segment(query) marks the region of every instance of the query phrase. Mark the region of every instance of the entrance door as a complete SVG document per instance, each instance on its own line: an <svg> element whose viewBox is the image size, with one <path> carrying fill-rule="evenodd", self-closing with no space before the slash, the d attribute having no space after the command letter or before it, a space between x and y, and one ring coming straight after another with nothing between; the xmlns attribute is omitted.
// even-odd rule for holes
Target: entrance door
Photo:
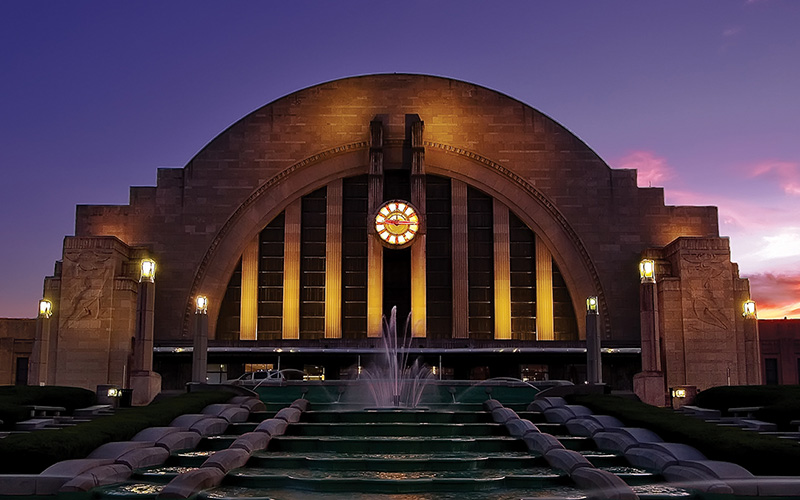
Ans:
<svg viewBox="0 0 800 500"><path fill-rule="evenodd" d="M15 385L28 385L28 373L29 357L17 357L16 370Z"/></svg>

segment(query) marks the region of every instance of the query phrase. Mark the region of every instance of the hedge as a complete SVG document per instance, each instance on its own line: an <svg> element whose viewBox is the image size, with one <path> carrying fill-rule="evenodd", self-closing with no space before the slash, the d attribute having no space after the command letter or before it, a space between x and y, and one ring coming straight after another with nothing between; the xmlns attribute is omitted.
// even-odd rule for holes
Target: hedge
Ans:
<svg viewBox="0 0 800 500"><path fill-rule="evenodd" d="M63 406L69 414L75 409L90 406L96 404L96 396L94 392L86 389L71 387L49 386L0 386L0 420L4 421L3 428L9 430L13 429L16 422L30 418L29 410L23 407L30 405Z"/></svg>
<svg viewBox="0 0 800 500"><path fill-rule="evenodd" d="M698 406L717 409L726 412L729 408L742 407L762 406L763 408L754 413L754 417L760 420L776 423L781 431L798 431L797 425L793 426L789 423L794 420L800 420L800 386L793 385L791 386L726 386L716 387L700 392L697 396L694 403Z"/></svg>
<svg viewBox="0 0 800 500"><path fill-rule="evenodd" d="M231 392L215 391L193 392L151 403L149 406L118 410L115 415L98 418L92 421L61 429L43 430L22 434L14 434L0 440L0 470L6 473L38 473L56 462L69 459L84 458L95 449L106 442L130 440L139 431L152 426L166 426L176 417L183 414L200 412L206 405L225 402L231 398Z"/></svg>
<svg viewBox="0 0 800 500"><path fill-rule="evenodd" d="M664 408L660 408L617 396L583 395L575 395L566 397L570 403L589 406L595 413L613 415L629 426L647 428L656 433L667 442L676 442L688 444L698 449L710 459L733 462L742 466L757 475L799 475L800 471L797 466L800 461L800 443L780 439L737 428L723 427Z"/></svg>

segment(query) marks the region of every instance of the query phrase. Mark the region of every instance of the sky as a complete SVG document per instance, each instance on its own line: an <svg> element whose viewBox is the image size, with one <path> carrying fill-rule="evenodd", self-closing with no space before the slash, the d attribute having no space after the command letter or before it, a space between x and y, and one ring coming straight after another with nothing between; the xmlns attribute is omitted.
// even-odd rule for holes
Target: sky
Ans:
<svg viewBox="0 0 800 500"><path fill-rule="evenodd" d="M639 168L639 186L664 187L667 204L718 205L721 235L731 237L732 259L748 279L762 319L800 316L800 0L674 0L654 3L637 0L417 1L225 1L181 0L136 2L0 0L0 263L0 317L34 317L44 277L52 274L66 235L73 235L76 204L127 204L129 186L155 185L157 167L183 167L211 139L248 113L284 95L315 84L353 75L396 72L441 75L492 88L522 101L552 117L583 140L613 168Z"/></svg>

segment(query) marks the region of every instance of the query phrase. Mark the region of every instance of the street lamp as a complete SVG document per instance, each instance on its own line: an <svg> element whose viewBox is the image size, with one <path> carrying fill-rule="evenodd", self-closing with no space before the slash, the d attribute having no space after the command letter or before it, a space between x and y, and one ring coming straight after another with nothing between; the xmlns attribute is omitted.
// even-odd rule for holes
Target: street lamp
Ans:
<svg viewBox="0 0 800 500"><path fill-rule="evenodd" d="M208 304L208 300L206 296L201 295L196 297L196 314L207 314Z"/></svg>
<svg viewBox="0 0 800 500"><path fill-rule="evenodd" d="M39 317L44 318L50 318L52 314L52 304L48 299L43 299L39 301Z"/></svg>
<svg viewBox="0 0 800 500"><path fill-rule="evenodd" d="M746 318L756 318L756 306L755 302L751 300L746 300L743 305L743 316Z"/></svg>
<svg viewBox="0 0 800 500"><path fill-rule="evenodd" d="M655 283L655 261L647 259L641 261L639 265L640 277L641 283Z"/></svg>
<svg viewBox="0 0 800 500"><path fill-rule="evenodd" d="M598 300L596 296L591 296L586 299L587 314L598 315Z"/></svg>
<svg viewBox="0 0 800 500"><path fill-rule="evenodd" d="M140 282L145 282L154 283L154 280L156 268L156 264L154 260L150 259L144 259L141 261L140 276Z"/></svg>

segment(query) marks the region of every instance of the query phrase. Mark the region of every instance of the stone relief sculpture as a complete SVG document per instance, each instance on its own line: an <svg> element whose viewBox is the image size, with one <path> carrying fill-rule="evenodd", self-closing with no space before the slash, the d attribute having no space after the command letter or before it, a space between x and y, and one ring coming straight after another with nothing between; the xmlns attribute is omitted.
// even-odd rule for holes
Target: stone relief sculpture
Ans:
<svg viewBox="0 0 800 500"><path fill-rule="evenodd" d="M113 276L113 269L104 264L111 259L111 252L102 252L86 250L79 252L76 257L73 253L65 253L64 258L74 263L72 278L62 297L68 301L68 310L73 312L65 319L65 328L72 328L78 327L87 320L102 320L101 311L104 317L108 315L109 308L101 308L102 296Z"/></svg>
<svg viewBox="0 0 800 500"><path fill-rule="evenodd" d="M727 261L726 255L716 255L710 252L701 253L684 255L681 259L685 262L684 269L688 272L689 278L693 286L686 287L691 305L689 318L694 319L706 326L727 331L731 328L728 319L722 312L725 308L719 298L719 292L724 289L724 280L727 274L724 266ZM705 329L693 322L689 322L688 327L695 331L701 331ZM700 287L696 286L699 281Z"/></svg>

